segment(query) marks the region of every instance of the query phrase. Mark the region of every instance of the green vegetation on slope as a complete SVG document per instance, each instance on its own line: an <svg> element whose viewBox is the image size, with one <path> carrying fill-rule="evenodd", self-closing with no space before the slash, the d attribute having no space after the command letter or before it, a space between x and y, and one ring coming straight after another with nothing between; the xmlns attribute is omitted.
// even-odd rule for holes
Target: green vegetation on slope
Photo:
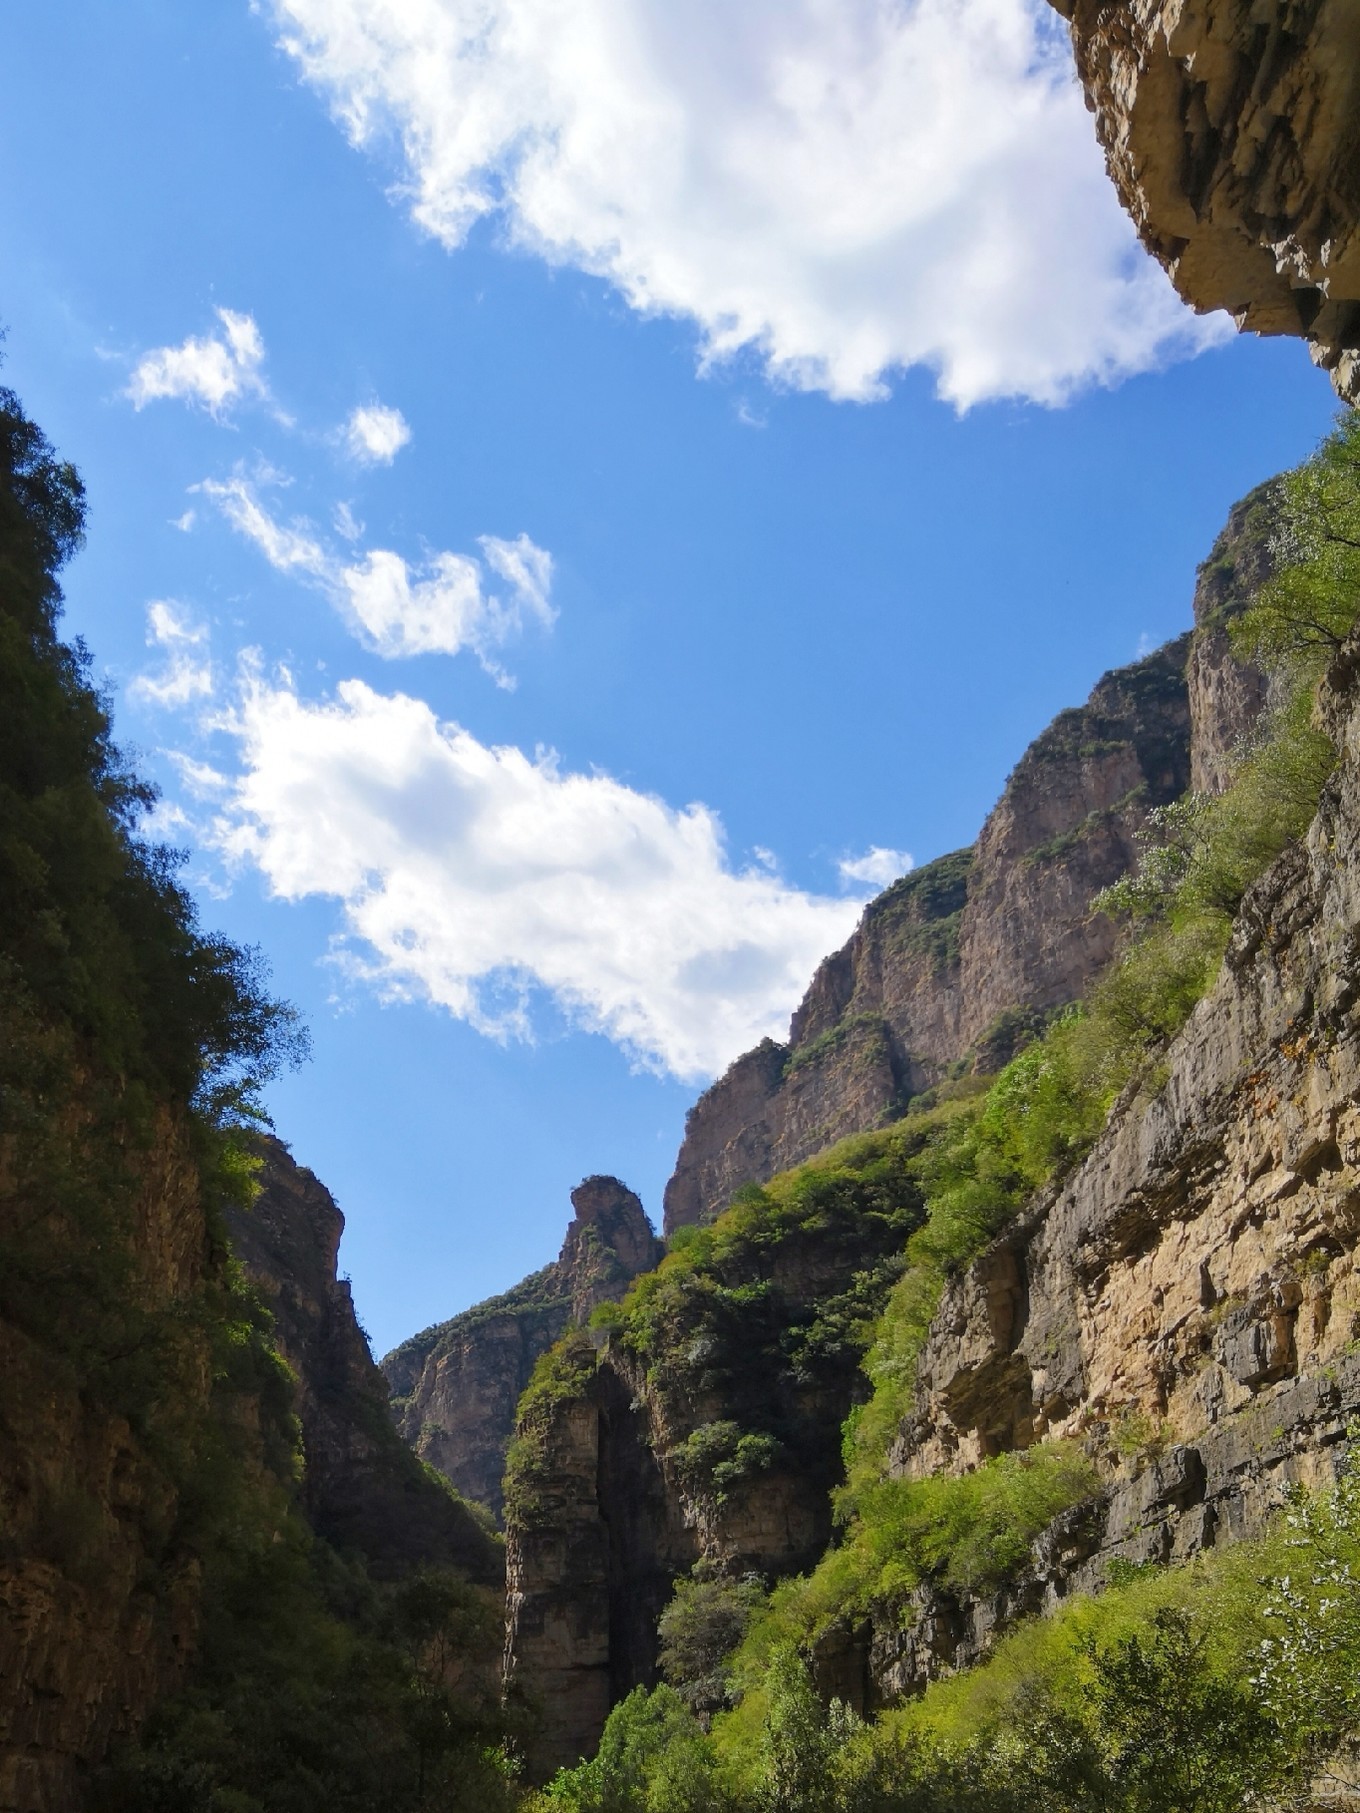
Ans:
<svg viewBox="0 0 1360 1813"><path fill-rule="evenodd" d="M1360 1569L1360 1472L1353 1462L1333 1490L1295 1500L1265 1540L1211 1552L1192 1568L1138 1569L1096 1598L1079 1597L1001 1640L987 1665L930 1687L920 1700L865 1721L839 1701L825 1706L796 1647L783 1641L768 1651L737 1709L703 1722L674 1688L638 1689L614 1709L596 1758L558 1776L539 1799L541 1813L1045 1813L1235 1813L1254 1807L1311 1806L1310 1781L1347 1763L1346 1743L1360 1726L1360 1620L1351 1584Z"/></svg>
<svg viewBox="0 0 1360 1813"><path fill-rule="evenodd" d="M1273 707L1238 755L1231 784L1218 798L1190 797L1152 815L1137 872L1100 902L1127 926L1120 955L1088 997L1019 1053L983 1095L916 1112L858 1149L892 1165L919 1205L864 1364L873 1389L846 1424L846 1483L837 1496L843 1536L809 1577L777 1586L763 1610L728 1598L703 1605L688 1582L678 1602L698 1628L690 1661L672 1656L669 1687L633 1694L615 1710L597 1759L559 1777L544 1799L579 1813L822 1812L1049 1809L1051 1813L1215 1813L1279 1798L1360 1727L1360 1629L1350 1584L1360 1563L1360 1486L1353 1471L1333 1493L1299 1504L1269 1545L1218 1554L1191 1571L1145 1573L1007 1638L989 1664L870 1724L818 1702L807 1670L821 1636L871 1614L890 1629L912 1589L927 1583L960 1591L995 1586L1024 1564L1035 1534L1094 1488L1092 1465L1071 1445L1055 1443L992 1461L961 1478L892 1479L887 1453L911 1409L917 1359L947 1279L964 1268L1032 1195L1082 1158L1122 1092L1159 1088L1159 1057L1216 978L1234 915L1252 885L1312 820L1336 753L1313 719L1318 679L1360 614L1360 418L1347 415L1309 463L1281 483L1285 524L1274 577L1229 629L1236 650L1271 672ZM630 1296L617 1326L654 1368L691 1352L739 1350L740 1329L707 1322L687 1307L715 1290L729 1223L722 1217ZM789 1181L778 1179L733 1212L732 1233L777 1242ZM703 1639L722 1626L742 1632L727 1657L710 1654ZM739 1704L701 1724L736 1693Z"/></svg>
<svg viewBox="0 0 1360 1813"><path fill-rule="evenodd" d="M154 795L119 756L83 650L60 642L58 570L82 540L82 486L7 390L0 390L0 1339L1 1570L19 1576L35 1562L54 1570L52 1647L84 1641L80 1595L118 1594L128 1542L135 1544L137 1606L153 1642L198 1632L196 1660L183 1692L157 1710L143 1738L90 1788L95 1805L172 1813L363 1813L432 1806L496 1807L505 1779L495 1753L500 1721L481 1683L465 1681L470 1659L494 1649L485 1594L435 1574L380 1589L314 1539L300 1515L294 1381L274 1349L269 1316L226 1249L222 1209L250 1201L260 1085L303 1047L293 1012L269 998L257 957L201 930L172 853L138 830ZM127 1501L111 1509L80 1474L81 1432L113 1430Z"/></svg>

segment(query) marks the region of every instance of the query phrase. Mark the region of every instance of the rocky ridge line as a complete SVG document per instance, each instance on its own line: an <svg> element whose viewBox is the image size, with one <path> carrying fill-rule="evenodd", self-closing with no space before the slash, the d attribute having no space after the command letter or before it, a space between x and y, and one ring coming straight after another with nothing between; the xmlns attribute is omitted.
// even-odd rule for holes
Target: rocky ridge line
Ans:
<svg viewBox="0 0 1360 1813"><path fill-rule="evenodd" d="M1110 959L1114 928L1088 909L1092 896L1128 871L1146 811L1192 788L1214 791L1224 783L1230 753L1267 701L1264 678L1233 658L1225 628L1269 574L1275 490L1268 484L1235 505L1196 581L1193 634L1099 680L1085 706L1061 713L1024 753L974 847L937 860L905 877L871 903L850 942L821 965L792 1021L788 1045L767 1041L742 1057L695 1102L665 1198L665 1231L714 1218L743 1184L764 1182L852 1133L872 1130L898 1117L908 1101L966 1064L984 1072L1000 1068L1041 1016L1078 998Z"/></svg>
<svg viewBox="0 0 1360 1813"><path fill-rule="evenodd" d="M584 1324L597 1304L620 1299L633 1278L656 1267L663 1252L637 1196L616 1178L598 1175L584 1180L570 1195L574 1213L558 1259L502 1294L408 1340L381 1360L399 1430L416 1453L450 1479L461 1493L500 1516L503 1506L502 1477L517 1404L537 1362L572 1324Z"/></svg>

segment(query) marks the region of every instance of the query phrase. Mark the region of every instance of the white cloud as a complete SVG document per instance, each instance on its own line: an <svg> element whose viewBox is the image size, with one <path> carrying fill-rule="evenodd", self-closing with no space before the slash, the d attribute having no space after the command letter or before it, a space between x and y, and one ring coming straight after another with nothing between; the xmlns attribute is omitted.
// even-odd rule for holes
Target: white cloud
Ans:
<svg viewBox="0 0 1360 1813"><path fill-rule="evenodd" d="M841 858L836 867L845 885L869 885L879 888L885 887L911 870L914 865L912 856L907 852L874 845L860 857Z"/></svg>
<svg viewBox="0 0 1360 1813"><path fill-rule="evenodd" d="M470 649L500 685L513 685L496 660L496 652L522 631L527 617L549 627L557 615L551 601L552 558L523 534L511 542L488 536L479 537L482 559L446 551L435 552L417 567L392 550L374 549L346 561L327 547L305 521L280 522L261 500L259 483L238 472L230 480L205 480L196 488L216 503L232 526L254 543L274 570L315 583L331 600L363 642L381 657L392 659L432 653L454 654ZM502 593L488 589L487 571L506 583ZM340 531L360 532L346 508Z"/></svg>
<svg viewBox="0 0 1360 1813"><path fill-rule="evenodd" d="M157 671L136 674L127 686L128 697L161 707L181 707L212 696L214 681L208 652L209 630L182 605L172 600L155 600L147 606L147 645L164 651L166 659Z"/></svg>
<svg viewBox="0 0 1360 1813"><path fill-rule="evenodd" d="M576 1026L604 1033L644 1064L689 1079L712 1075L762 1036L781 1035L816 963L852 930L859 903L807 894L758 869L735 873L725 857L721 824L703 805L678 810L602 775L563 773L552 756L485 746L457 725L441 724L425 703L348 680L332 703L307 703L287 685L248 671L234 724L243 765L215 838L230 861L258 866L276 897L329 896L343 903L352 966L389 993L430 1000L495 1038L529 1037L535 993L550 996Z"/></svg>
<svg viewBox="0 0 1360 1813"><path fill-rule="evenodd" d="M350 456L361 464L392 464L397 454L411 441L411 430L400 410L377 403L354 408L345 426L344 441Z"/></svg>
<svg viewBox="0 0 1360 1813"><path fill-rule="evenodd" d="M1064 28L1043 0L742 0L571 0L270 0L284 43L354 144L381 151L394 142L404 170L398 189L419 225L451 248L482 218L496 215L513 243L609 279L636 308L695 320L707 359L754 349L776 380L846 398L875 397L893 370L922 364L936 372L940 395L959 406L1011 395L1054 404L1090 382L1110 382L1200 347L1230 331L1226 320L1197 321L1178 303L1163 273L1140 249L1110 185L1074 76Z"/></svg>
<svg viewBox="0 0 1360 1813"><path fill-rule="evenodd" d="M223 308L216 309L222 331L200 338L190 337L177 346L165 346L146 353L136 365L125 393L139 410L153 400L176 398L201 405L218 418L234 403L245 397L267 398L268 391L262 375L265 352L263 339L252 316Z"/></svg>

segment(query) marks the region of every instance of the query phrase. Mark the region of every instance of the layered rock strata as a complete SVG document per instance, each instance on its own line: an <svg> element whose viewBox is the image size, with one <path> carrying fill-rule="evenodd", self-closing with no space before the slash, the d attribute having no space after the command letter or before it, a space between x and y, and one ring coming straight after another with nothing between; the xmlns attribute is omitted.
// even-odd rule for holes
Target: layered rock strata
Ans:
<svg viewBox="0 0 1360 1813"><path fill-rule="evenodd" d="M502 1477L517 1404L538 1361L572 1324L583 1324L600 1303L621 1298L632 1279L658 1264L662 1250L637 1196L614 1177L589 1177L572 1192L573 1218L557 1261L522 1281L518 1286L408 1340L381 1361L399 1428L416 1453L450 1479L461 1493L500 1515L503 1507Z"/></svg>
<svg viewBox="0 0 1360 1813"><path fill-rule="evenodd" d="M1078 998L1110 958L1113 930L1107 919L1089 912L1092 896L1128 871L1147 811L1191 788L1216 792L1225 782L1233 750L1267 702L1264 677L1233 658L1226 628L1269 575L1278 490L1266 485L1235 506L1197 580L1192 635L1100 680L1084 707L1063 712L1024 753L974 847L943 858L902 879L871 903L851 941L821 965L792 1021L787 1046L769 1040L742 1057L694 1105L665 1199L665 1230L712 1219L740 1188L794 1166L848 1134L873 1129L899 1116L908 1101L966 1063L982 1071L998 1069L1045 1014Z"/></svg>
<svg viewBox="0 0 1360 1813"><path fill-rule="evenodd" d="M858 1662L834 1666L867 1672L871 1701L917 1689L936 1672L975 1661L1009 1620L1102 1580L1112 1559L1163 1562L1187 1558L1214 1542L1259 1531L1292 1485L1329 1482L1360 1403L1360 1254L1360 642L1351 642L1323 699L1343 755L1306 842L1288 851L1245 899L1219 980L1168 1051L1163 1079L1150 1100L1132 1093L1078 1171L1049 1191L946 1292L919 1363L914 1414L901 1431L890 1466L899 1477L965 1470L992 1454L1075 1435L1103 1460L1107 1483L1089 1505L1061 1520L1038 1547L1033 1568L1003 1596L965 1600L923 1593L915 1607L859 1635Z"/></svg>
<svg viewBox="0 0 1360 1813"><path fill-rule="evenodd" d="M1163 264L1181 296L1199 311L1227 310L1244 331L1302 336L1348 402L1360 400L1360 17L1349 0L1287 0L1267 6L1244 0L1052 0L1070 21L1077 68L1115 186L1145 245Z"/></svg>

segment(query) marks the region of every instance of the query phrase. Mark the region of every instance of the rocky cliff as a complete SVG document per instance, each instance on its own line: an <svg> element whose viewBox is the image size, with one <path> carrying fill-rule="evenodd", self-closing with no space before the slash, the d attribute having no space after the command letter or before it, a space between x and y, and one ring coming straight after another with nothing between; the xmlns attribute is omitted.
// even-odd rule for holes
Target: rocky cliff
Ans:
<svg viewBox="0 0 1360 1813"><path fill-rule="evenodd" d="M1294 0L1267 7L1244 0L1052 0L1070 21L1077 65L1111 176L1144 244L1164 264L1181 296L1200 311L1227 310L1245 331L1303 336L1346 400L1360 398L1360 21L1348 0Z"/></svg>
<svg viewBox="0 0 1360 1813"><path fill-rule="evenodd" d="M303 1457L302 1498L311 1528L342 1553L359 1553L375 1576L389 1579L424 1563L456 1567L470 1579L498 1587L504 1578L501 1549L463 1503L419 1463L394 1426L388 1408L388 1390L355 1315L349 1284L336 1275L344 1218L330 1194L313 1173L297 1165L282 1142L271 1137L260 1141L260 1193L248 1207L234 1209L227 1218L231 1246L270 1310L277 1348L294 1372Z"/></svg>
<svg viewBox="0 0 1360 1813"><path fill-rule="evenodd" d="M1360 639L1336 662L1322 704L1343 756L1307 840L1287 852L1244 901L1218 982L1169 1049L1158 1088L1122 1102L1090 1156L1066 1181L1046 1193L946 1291L919 1363L914 1412L902 1426L889 1463L898 1478L967 1470L989 1456L1077 1435L1101 1461L1097 1493L1048 1533L1022 1576L1001 1594L943 1595L928 1591L860 1633L859 1677L879 1701L917 1689L939 1670L976 1661L1008 1620L1104 1580L1110 1564L1182 1561L1216 1542L1259 1532L1293 1485L1330 1482L1360 1402L1360 1269L1360 941Z"/></svg>
<svg viewBox="0 0 1360 1813"><path fill-rule="evenodd" d="M832 1535L830 1492L839 1477L841 1424L860 1390L861 1326L877 1312L900 1269L902 1245L921 1217L921 1192L892 1162L851 1150L780 1180L771 1194L754 1192L714 1230L701 1231L637 1286L615 1324L575 1333L543 1364L523 1402L508 1476L507 1685L532 1711L529 1768L538 1777L590 1750L611 1704L633 1686L657 1678L656 1622L677 1578L702 1558L732 1573L774 1577L812 1566Z"/></svg>
<svg viewBox="0 0 1360 1813"><path fill-rule="evenodd" d="M401 1588L373 1585L417 1562L439 1564L444 1621L418 1605L418 1641L438 1631L453 1669L486 1654L484 1607L502 1573L496 1541L406 1450L386 1420L384 1394L334 1266L341 1219L319 1184L266 1141L264 1193L253 1210L249 1126L271 1067L299 1053L293 1016L264 993L253 956L201 931L171 854L142 835L142 815L154 797L117 751L83 654L60 641L58 569L81 539L82 487L7 390L0 389L0 1808L5 1813L77 1813L108 1786L113 1806L266 1804L246 1790L304 1772L312 1795L381 1753L385 1807L413 1801L394 1781L412 1754L397 1627ZM303 1758L296 1732L316 1729L350 1682L355 1753L335 1761L335 1728ZM427 1675L423 1699L465 1719L471 1745L489 1725L473 1692ZM253 1290L230 1252L229 1219L260 1291ZM272 1754L262 1725L298 1719ZM372 1608L384 1589L386 1626Z"/></svg>
<svg viewBox="0 0 1360 1813"><path fill-rule="evenodd" d="M830 1493L841 1474L841 1422L868 1388L860 1367L869 1325L905 1262L904 1243L922 1212L913 1160L1046 1008L1078 997L1110 957L1115 928L1088 911L1095 888L1127 871L1148 804L1224 784L1232 751L1268 700L1266 679L1232 658L1225 627L1268 576L1275 494L1269 486L1237 506L1197 578L1194 636L1100 682L1086 708L1062 714L1019 763L976 848L912 874L871 905L851 944L821 967L795 1020L789 1048L767 1044L743 1059L693 1111L674 1189L709 1190L685 1199L704 1223L736 1187L735 1205L710 1227L679 1226L676 1254L631 1294L618 1325L553 1357L557 1371L524 1400L508 1525L508 1681L539 1710L530 1767L541 1774L590 1750L608 1706L630 1687L657 1678L656 1621L672 1581L700 1562L729 1579L750 1571L772 1580L806 1569L831 1540ZM1058 1212L1047 1197L951 1288L930 1326L916 1412L893 1446L889 1478L965 1470L1002 1452L1107 1426L1104 1493L1055 1525L1028 1571L968 1598L935 1589L823 1631L816 1658L823 1685L866 1708L918 1687L932 1672L976 1658L1000 1627L1073 1584L1097 1581L1109 1555L1159 1559L1206 1539L1215 1515L1238 1529L1260 1516L1268 1473L1336 1439L1337 1406L1310 1381L1288 1411L1276 1454L1261 1461L1260 1430L1225 1429L1219 1448L1186 1458L1152 1360L1116 1406L1091 1388L1073 1291L1088 1289L1091 1317L1126 1303L1135 1324L1172 1278L1204 1296L1202 1314L1235 1356L1275 1339L1247 1329L1248 1303L1276 1303L1265 1281L1208 1286L1174 1246L1156 1285L1138 1278L1153 1239L1131 1150L1101 1147L1078 1177L1103 1176L1111 1201L1099 1211L1075 1179L1063 1243L1044 1258L1053 1303L1039 1320L1027 1241ZM1126 1233L1132 1276L1114 1281L1085 1258L1081 1242L1103 1218ZM903 1111L901 1055L913 1051L939 1107L916 1110L892 1132L867 1132ZM1268 1034L1260 1023L1236 1043L1209 1029L1215 1064L1259 1070ZM1188 1103L1184 1150L1164 1164L1198 1177L1207 1108ZM785 1153L862 1133L759 1189ZM1108 1335L1108 1364L1129 1366L1138 1341L1120 1310ZM1152 1124L1136 1099L1112 1123L1135 1148ZM823 1114L792 1116L822 1063ZM1201 1236L1205 1262L1232 1225L1221 1216ZM1189 1513L1196 1490L1222 1501L1196 1525ZM1141 1458L1118 1458L1133 1428L1148 1431ZM1227 1091L1220 1116L1235 1126L1244 1109ZM956 1074L968 1051L987 1053L972 1075ZM1156 1203L1181 1228L1166 1184ZM1284 1377L1271 1358L1257 1383Z"/></svg>
<svg viewBox="0 0 1360 1813"><path fill-rule="evenodd" d="M76 1807L82 1771L135 1726L155 1700L177 1684L192 1653L198 1623L199 1569L193 1546L180 1538L180 1485L138 1415L139 1404L85 1388L79 1357L46 1336L39 1302L0 1320L0 1772L0 1807L9 1813ZM138 1308L148 1319L193 1296L211 1266L211 1248L200 1205L198 1174L184 1128L166 1119L160 1141L140 1170L135 1204ZM200 1415L209 1395L203 1353L191 1350L170 1377L184 1395L183 1416ZM40 1206L4 1192L5 1258L11 1258L15 1217ZM61 1264L62 1229L56 1226L53 1259Z"/></svg>
<svg viewBox="0 0 1360 1813"><path fill-rule="evenodd" d="M1194 596L1194 631L1143 661L1102 677L1084 706L1063 712L1024 753L973 848L946 856L905 877L871 903L851 941L820 967L792 1021L788 1045L768 1041L742 1058L694 1104L665 1199L665 1231L711 1219L743 1184L763 1181L844 1137L891 1122L914 1097L966 1066L983 1073L1000 1067L1046 1014L1078 998L1111 957L1113 927L1089 909L1092 896L1128 871L1147 811L1192 787L1212 791L1222 784L1229 754L1265 702L1265 679L1233 658L1225 629L1268 575L1275 492L1265 487L1236 506L1200 572Z"/></svg>
<svg viewBox="0 0 1360 1813"><path fill-rule="evenodd" d="M502 1476L517 1405L536 1364L572 1324L583 1324L598 1304L620 1298L633 1278L657 1265L662 1249L636 1195L614 1177L592 1176L571 1193L573 1215L558 1260L522 1281L518 1286L408 1340L381 1361L400 1431L417 1454L451 1480L460 1492L499 1516L503 1507Z"/></svg>

